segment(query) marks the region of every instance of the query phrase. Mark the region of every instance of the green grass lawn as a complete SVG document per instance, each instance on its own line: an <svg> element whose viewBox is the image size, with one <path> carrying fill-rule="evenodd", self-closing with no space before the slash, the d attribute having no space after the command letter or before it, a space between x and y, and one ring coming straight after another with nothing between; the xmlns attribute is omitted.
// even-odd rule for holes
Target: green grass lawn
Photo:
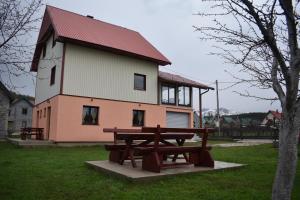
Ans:
<svg viewBox="0 0 300 200"><path fill-rule="evenodd" d="M4 142L0 142L0 199L27 199L71 199L135 199L139 200L146 199L190 199L218 199L222 200L227 199L237 199L241 200L250 199L270 199L273 178L275 172L277 151L270 145L265 145L249 147L214 148L212 152L215 159L225 161L248 164L248 166L240 169L199 174L192 174L166 178L158 181L139 183L133 183L103 174L87 167L83 162L87 160L100 160L107 159L107 152L101 147L37 148L20 148ZM293 194L293 199L300 199L300 171L298 167Z"/></svg>

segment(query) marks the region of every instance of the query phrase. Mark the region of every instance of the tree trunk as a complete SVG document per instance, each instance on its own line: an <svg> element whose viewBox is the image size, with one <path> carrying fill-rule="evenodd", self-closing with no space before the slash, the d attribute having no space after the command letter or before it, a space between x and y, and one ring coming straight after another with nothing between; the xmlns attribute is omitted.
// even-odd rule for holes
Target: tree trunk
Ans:
<svg viewBox="0 0 300 200"><path fill-rule="evenodd" d="M298 149L297 147L298 141L299 127L299 122L293 114L285 112L282 120L279 135L279 156L276 174L275 179L273 186L272 197L273 200L287 200L291 199L291 195L293 187L294 179L296 171L297 163L297 153Z"/></svg>

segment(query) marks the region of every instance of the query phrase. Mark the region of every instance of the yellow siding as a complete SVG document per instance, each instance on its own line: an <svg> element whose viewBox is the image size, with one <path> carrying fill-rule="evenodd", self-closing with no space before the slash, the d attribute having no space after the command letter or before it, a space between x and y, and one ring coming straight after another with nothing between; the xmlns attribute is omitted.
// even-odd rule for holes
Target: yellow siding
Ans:
<svg viewBox="0 0 300 200"><path fill-rule="evenodd" d="M68 95L85 96L99 98L137 102L157 104L157 90L158 68L157 64L150 62L126 56L119 55L95 49L80 46L71 44L68 43L66 47L64 74L63 93ZM134 73L137 73L146 75L146 91L142 91L134 90Z"/></svg>

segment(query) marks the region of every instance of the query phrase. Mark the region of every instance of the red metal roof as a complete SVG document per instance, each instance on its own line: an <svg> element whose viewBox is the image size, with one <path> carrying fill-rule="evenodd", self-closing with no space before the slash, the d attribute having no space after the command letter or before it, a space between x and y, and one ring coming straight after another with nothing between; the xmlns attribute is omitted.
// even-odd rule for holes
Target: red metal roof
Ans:
<svg viewBox="0 0 300 200"><path fill-rule="evenodd" d="M159 78L161 81L173 83L177 84L181 84L183 85L195 87L203 89L215 89L204 84L191 80L178 75L173 74L165 72L159 71Z"/></svg>
<svg viewBox="0 0 300 200"><path fill-rule="evenodd" d="M121 54L123 54L137 57L155 62L161 65L171 64L171 62L163 55L140 34L138 32L119 26L111 24L74 13L51 6L47 6L45 12L42 24L40 31L32 65L31 70L36 72L39 57L41 52L43 40L50 35L48 33L54 31L56 40L64 42L64 41L76 43L83 45L87 45Z"/></svg>
<svg viewBox="0 0 300 200"><path fill-rule="evenodd" d="M274 111L270 110L269 112L276 118L280 120L282 116L282 113L278 112L278 110Z"/></svg>

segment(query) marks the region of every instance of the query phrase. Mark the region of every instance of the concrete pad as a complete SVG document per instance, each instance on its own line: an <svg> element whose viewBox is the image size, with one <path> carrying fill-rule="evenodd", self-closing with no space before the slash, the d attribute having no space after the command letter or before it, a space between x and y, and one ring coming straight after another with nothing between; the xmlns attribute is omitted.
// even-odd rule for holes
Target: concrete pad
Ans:
<svg viewBox="0 0 300 200"><path fill-rule="evenodd" d="M43 146L47 147L51 146L55 146L55 145L52 141L46 140L38 140L30 139L22 140L19 138L7 138L7 141L13 144L23 147L30 147Z"/></svg>
<svg viewBox="0 0 300 200"><path fill-rule="evenodd" d="M241 167L245 166L244 164L232 163L219 161L215 161L215 168L203 167L194 167L194 165L185 165L174 168L163 169L160 173L156 173L142 170L141 166L142 164L141 160L136 160L137 166L136 168L133 168L130 161L125 161L123 165L119 165L118 163L111 162L107 160L101 161L86 161L87 165L99 171L109 174L116 175L120 177L125 178L131 181L143 181L157 179L162 178L167 176L171 176L190 173L200 173L214 171L219 170L232 169Z"/></svg>

